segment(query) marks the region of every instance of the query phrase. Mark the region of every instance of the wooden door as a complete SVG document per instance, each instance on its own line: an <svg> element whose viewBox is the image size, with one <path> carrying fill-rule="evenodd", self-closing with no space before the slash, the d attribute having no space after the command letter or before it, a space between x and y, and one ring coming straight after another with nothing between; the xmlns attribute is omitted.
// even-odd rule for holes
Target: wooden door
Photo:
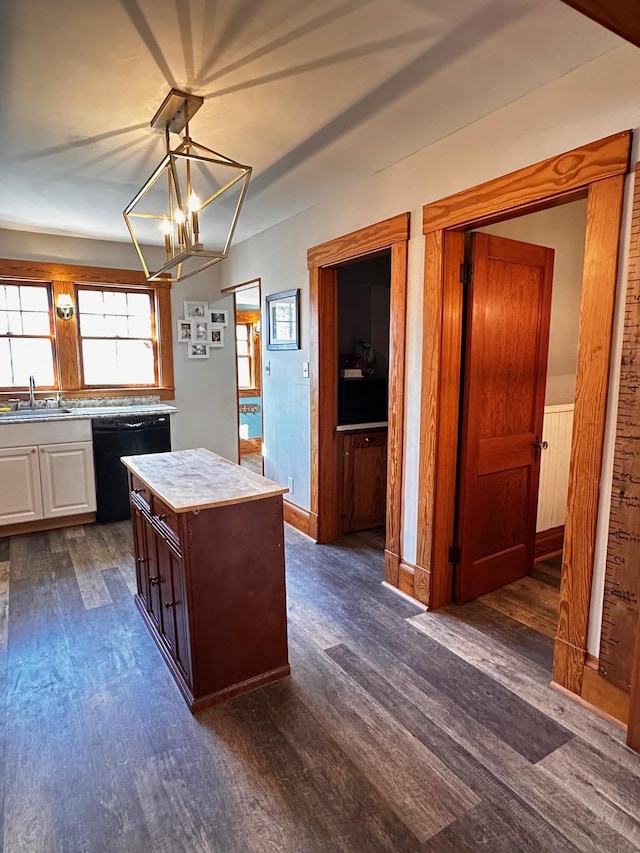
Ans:
<svg viewBox="0 0 640 853"><path fill-rule="evenodd" d="M145 532L145 521L141 511L133 502L131 505L131 512L134 546L136 573L137 591L139 596L143 598L148 610L149 606L148 602L149 594L148 588L147 559L147 552Z"/></svg>
<svg viewBox="0 0 640 853"><path fill-rule="evenodd" d="M465 356L457 536L460 553L455 579L455 599L460 604L521 577L531 570L533 561L546 376L554 251L547 248L479 233L472 236L472 274L468 289Z"/></svg>
<svg viewBox="0 0 640 853"><path fill-rule="evenodd" d="M146 579L148 610L155 627L160 631L161 622L160 599L160 569L157 542L158 537L150 522L145 517L144 522L145 556L146 560ZM146 580L143 572L143 582Z"/></svg>
<svg viewBox="0 0 640 853"><path fill-rule="evenodd" d="M342 528L343 532L350 532L382 526L385 522L386 490L387 486L387 430L367 433L344 434Z"/></svg>

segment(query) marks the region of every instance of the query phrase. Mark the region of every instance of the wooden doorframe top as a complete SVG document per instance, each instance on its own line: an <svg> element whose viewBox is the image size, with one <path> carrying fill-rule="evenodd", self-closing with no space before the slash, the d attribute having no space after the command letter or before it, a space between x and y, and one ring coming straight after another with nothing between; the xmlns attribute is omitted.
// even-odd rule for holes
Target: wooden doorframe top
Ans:
<svg viewBox="0 0 640 853"><path fill-rule="evenodd" d="M452 575L447 550L453 540L460 377L462 302L459 267L464 251L464 232L477 227L561 204L586 195L588 199L575 417L558 635L555 642L554 681L574 693L581 693L586 651L605 422L625 175L629 171L632 131L623 131L436 201L423 207L423 229L425 237L423 364L415 596L433 609L451 602Z"/></svg>

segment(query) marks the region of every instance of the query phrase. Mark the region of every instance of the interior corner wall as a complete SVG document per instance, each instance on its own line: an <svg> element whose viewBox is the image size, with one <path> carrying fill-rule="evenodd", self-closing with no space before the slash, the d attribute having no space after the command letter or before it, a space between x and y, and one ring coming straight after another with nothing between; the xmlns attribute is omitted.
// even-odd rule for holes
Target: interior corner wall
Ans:
<svg viewBox="0 0 640 853"><path fill-rule="evenodd" d="M271 374L264 377L264 427L267 475L285 484L287 475L296 478L296 493L290 498L305 508L309 507L310 444L309 439L310 400L309 381L303 378L302 363L309 360L309 332L307 248L408 210L411 214L411 238L409 242L406 359L405 460L403 476L403 510L402 557L410 563L415 561L420 431L420 385L421 381L424 242L422 234L422 205L624 129L640 127L640 107L636 82L640 73L640 51L627 44L566 75L466 127L329 200L323 202L235 246L221 266L222 286L228 286L260 276L264 295L291 288L301 288L302 347L299 351L263 352L264 362L271 365ZM607 499L611 484L611 459L615 421L611 396L599 530L606 529ZM594 590L604 584L605 541L599 533ZM620 335L619 319L615 333Z"/></svg>
<svg viewBox="0 0 640 853"><path fill-rule="evenodd" d="M205 447L233 460L237 460L236 396L234 379L229 385L229 375L235 375L235 344L233 332L227 339L227 343L223 349L211 349L209 360L188 360L187 346L177 341L175 319L182 316L183 300L192 298L212 301L219 307L229 308L231 316L233 306L231 298L219 298L219 264L190 279L172 286L172 324L175 384L176 388L175 403L179 410L172 420L172 449ZM64 263L91 266L139 270L140 263L133 244L0 229L0 257L19 260Z"/></svg>

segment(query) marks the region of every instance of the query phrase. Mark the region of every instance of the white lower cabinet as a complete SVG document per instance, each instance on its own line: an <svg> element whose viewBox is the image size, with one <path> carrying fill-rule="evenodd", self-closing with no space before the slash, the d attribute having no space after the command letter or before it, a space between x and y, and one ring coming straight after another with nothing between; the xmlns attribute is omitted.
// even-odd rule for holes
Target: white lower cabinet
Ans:
<svg viewBox="0 0 640 853"><path fill-rule="evenodd" d="M40 476L38 447L14 447L0 450L0 524L14 524L31 521L43 518L43 503Z"/></svg>
<svg viewBox="0 0 640 853"><path fill-rule="evenodd" d="M0 424L0 536L4 527L91 513L96 509L94 469L91 424L90 419Z"/></svg>
<svg viewBox="0 0 640 853"><path fill-rule="evenodd" d="M93 512L96 508L92 442L75 442L65 444L59 443L39 446L40 473L42 494L43 512L45 518L62 517L75 514Z"/></svg>

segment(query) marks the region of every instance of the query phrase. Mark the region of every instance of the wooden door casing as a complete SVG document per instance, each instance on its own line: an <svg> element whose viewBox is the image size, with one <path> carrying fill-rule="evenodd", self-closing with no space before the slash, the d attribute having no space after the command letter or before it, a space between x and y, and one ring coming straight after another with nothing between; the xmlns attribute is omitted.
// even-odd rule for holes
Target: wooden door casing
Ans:
<svg viewBox="0 0 640 853"><path fill-rule="evenodd" d="M458 537L461 554L455 585L455 599L460 604L529 573L533 565L540 457L536 444L542 437L554 253L552 249L477 232L472 239L473 279L468 288L468 320L465 349L465 370L462 427Z"/></svg>

